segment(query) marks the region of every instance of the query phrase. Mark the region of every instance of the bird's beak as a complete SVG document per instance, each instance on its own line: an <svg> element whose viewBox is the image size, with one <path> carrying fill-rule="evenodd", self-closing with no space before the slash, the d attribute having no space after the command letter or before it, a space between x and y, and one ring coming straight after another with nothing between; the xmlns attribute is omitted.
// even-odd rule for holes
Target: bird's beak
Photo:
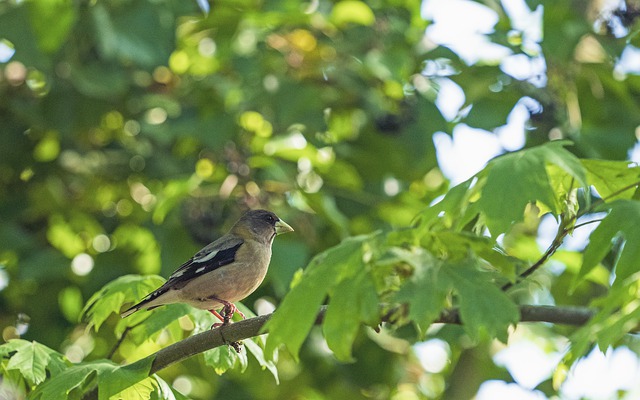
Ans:
<svg viewBox="0 0 640 400"><path fill-rule="evenodd" d="M276 234L280 234L295 231L292 227L282 220L278 220L275 225L276 233Z"/></svg>

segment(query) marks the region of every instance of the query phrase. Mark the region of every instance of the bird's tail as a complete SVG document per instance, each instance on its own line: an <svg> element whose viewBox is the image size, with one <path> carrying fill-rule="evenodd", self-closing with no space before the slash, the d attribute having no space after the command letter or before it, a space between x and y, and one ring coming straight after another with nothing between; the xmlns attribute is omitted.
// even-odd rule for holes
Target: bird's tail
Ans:
<svg viewBox="0 0 640 400"><path fill-rule="evenodd" d="M150 310L157 307L162 305L171 303L176 301L175 297L175 293L164 286L149 294L139 302L121 313L121 318L125 318L134 313L140 310Z"/></svg>
<svg viewBox="0 0 640 400"><path fill-rule="evenodd" d="M124 311L120 313L121 318L125 318L132 314L141 309L139 306L141 304L137 304Z"/></svg>

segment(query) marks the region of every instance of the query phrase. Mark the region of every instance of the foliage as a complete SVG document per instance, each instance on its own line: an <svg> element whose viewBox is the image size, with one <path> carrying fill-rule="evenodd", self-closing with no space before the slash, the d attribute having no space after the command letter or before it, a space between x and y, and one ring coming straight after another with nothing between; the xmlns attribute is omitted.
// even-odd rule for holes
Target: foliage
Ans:
<svg viewBox="0 0 640 400"><path fill-rule="evenodd" d="M597 2L522 2L532 19L539 14L545 38L537 38L517 21L506 2L476 2L494 10L498 22L483 39L528 62L544 62L544 76L514 76L499 59L469 60L462 50L428 41L424 32L438 24L420 1L204 2L129 0L94 2L57 1L1 2L0 7L0 211L0 318L4 342L0 347L0 393L32 398L81 398L93 394L101 398L393 398L408 390L421 398L472 398L484 379L515 379L489 357L491 343L511 341L522 304L579 305L597 312L583 327L544 326L543 338L568 337L570 346L558 371L566 370L596 345L602 350L623 344L640 352L637 342L629 334L640 322L637 276L640 168L627 160L637 140L639 77L623 67L624 51L633 51L638 36L632 12L596 13ZM277 305L263 335L245 341L241 353L220 346L153 374L155 352L211 327L212 315L183 305L167 306L119 319L120 309L146 295L199 247L223 233L245 208L270 208L294 227L297 234L276 239L268 280L245 304L261 299ZM455 139L461 127L499 132L523 103L528 109L524 148L491 159L482 170L453 186L439 167L433 135L443 133ZM412 351L412 344L435 338L447 342L449 364L438 372L424 371ZM461 108L444 113L441 92L453 83L465 94ZM585 248L566 247L570 235L595 227ZM554 237L541 249L538 229L549 218L555 221ZM461 326L435 326L443 312L458 310ZM551 397L562 391L561 379L537 387ZM464 364L472 352L483 352L482 364ZM464 385L450 384L470 369L474 378ZM325 306L320 328L315 328L321 306ZM238 306L250 317L254 307Z"/></svg>

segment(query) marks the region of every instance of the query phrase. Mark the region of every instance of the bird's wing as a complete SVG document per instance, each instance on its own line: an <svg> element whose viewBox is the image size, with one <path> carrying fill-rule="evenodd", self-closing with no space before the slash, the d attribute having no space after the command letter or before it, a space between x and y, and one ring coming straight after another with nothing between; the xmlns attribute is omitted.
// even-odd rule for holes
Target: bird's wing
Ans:
<svg viewBox="0 0 640 400"><path fill-rule="evenodd" d="M243 238L233 235L226 235L209 244L197 253L172 274L163 286L180 287L185 283L196 277L231 263L235 260L235 256L237 251L244 242Z"/></svg>
<svg viewBox="0 0 640 400"><path fill-rule="evenodd" d="M238 250L244 242L242 238L235 235L225 235L202 249L175 271L161 287L150 293L138 303L121 314L124 317L142 308L154 308L158 306L151 303L171 289L179 289L193 279L199 276L231 263L235 260L235 256Z"/></svg>

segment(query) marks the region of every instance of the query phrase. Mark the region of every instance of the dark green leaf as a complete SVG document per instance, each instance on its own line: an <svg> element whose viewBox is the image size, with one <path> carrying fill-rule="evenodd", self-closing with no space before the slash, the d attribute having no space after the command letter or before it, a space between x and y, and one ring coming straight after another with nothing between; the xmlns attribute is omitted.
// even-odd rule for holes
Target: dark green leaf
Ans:
<svg viewBox="0 0 640 400"><path fill-rule="evenodd" d="M374 283L369 273L361 269L357 274L341 281L334 289L323 323L323 332L329 348L333 351L337 359L343 361L352 361L351 348L362 323L373 324L378 323L378 305L379 301Z"/></svg>
<svg viewBox="0 0 640 400"><path fill-rule="evenodd" d="M274 360L270 360L266 359L264 352L264 348L265 344L264 336L258 336L258 337L246 340L243 343L246 348L247 352L251 353L258 362L261 367L268 370L273 376L277 384L279 384L279 377L276 363L275 362L275 356Z"/></svg>
<svg viewBox="0 0 640 400"><path fill-rule="evenodd" d="M478 340L486 336L490 338L496 338L505 343L507 342L509 326L516 324L520 318L518 308L515 303L511 300L491 281L489 273L480 271L474 261L442 265L441 272L447 275L453 287L459 298L461 320L466 331L472 339Z"/></svg>
<svg viewBox="0 0 640 400"><path fill-rule="evenodd" d="M91 7L93 20L96 31L96 37L101 53L108 59L122 61L146 67L152 67L166 63L173 47L174 25L174 17L167 14L170 10L159 6L154 7L151 3L144 1L127 2L125 6L115 6L109 9L105 3L98 3Z"/></svg>
<svg viewBox="0 0 640 400"><path fill-rule="evenodd" d="M464 120L469 126L490 131L507 123L507 118L518 100L518 98L511 95L500 92L478 100L474 102L470 112Z"/></svg>
<svg viewBox="0 0 640 400"><path fill-rule="evenodd" d="M395 295L395 301L409 305L409 318L419 328L421 336L425 335L428 328L439 316L447 303L446 299L450 292L452 285L447 276L440 273L442 262L423 249L417 248L410 250L406 250L394 247L391 252L413 267L413 273L411 277Z"/></svg>

